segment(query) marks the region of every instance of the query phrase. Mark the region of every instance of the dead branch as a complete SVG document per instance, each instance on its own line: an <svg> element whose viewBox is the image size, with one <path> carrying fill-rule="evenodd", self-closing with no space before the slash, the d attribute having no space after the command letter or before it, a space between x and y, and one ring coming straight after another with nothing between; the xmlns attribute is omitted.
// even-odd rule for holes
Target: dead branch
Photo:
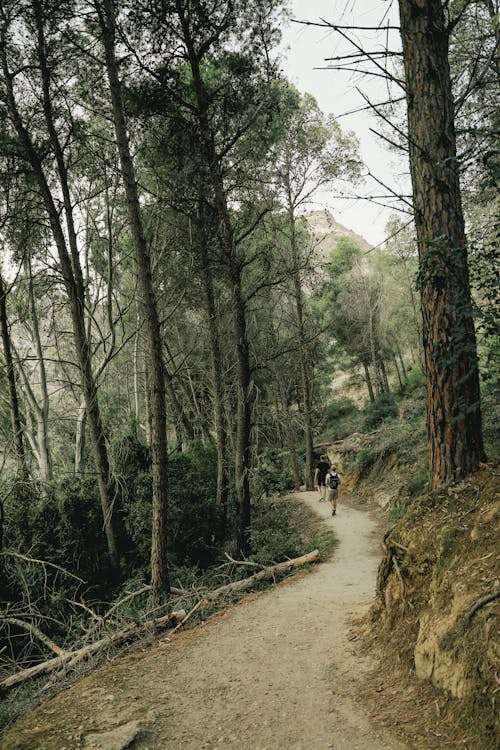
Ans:
<svg viewBox="0 0 500 750"><path fill-rule="evenodd" d="M104 622L117 610L126 602L139 595L143 594L151 589L151 585L146 585L139 589L130 593L120 600L118 601L103 615L102 620Z"/></svg>
<svg viewBox="0 0 500 750"><path fill-rule="evenodd" d="M47 566L58 570L69 577L73 578L83 584L87 583L82 579L64 568L56 564L47 561L36 559L15 551L11 550L4 550L0 552L1 556L15 557L23 560L27 562L32 563L39 564L43 566Z"/></svg>
<svg viewBox="0 0 500 750"><path fill-rule="evenodd" d="M65 601L69 604L75 607L78 607L82 609L86 612L91 615L92 619L101 622L103 618L96 613L90 608L82 602L74 601L76 600L71 600L66 598Z"/></svg>
<svg viewBox="0 0 500 750"><path fill-rule="evenodd" d="M58 646L32 623L28 623L15 617L1 617L0 622L16 626L28 632L48 647L48 648L59 656L65 655L66 651Z"/></svg>
<svg viewBox="0 0 500 750"><path fill-rule="evenodd" d="M0 691L6 691L32 678L62 669L65 673L82 661L111 646L116 647L130 639L139 637L143 633L152 628L156 629L174 625L175 633L196 611L209 602L227 595L247 590L253 587L259 581L275 578L303 565L320 561L320 551L316 549L306 555L264 568L248 578L228 584L206 593L186 616L185 610L170 613L159 618L134 622L116 633L108 635L93 643L72 651L65 652L55 658L26 669L21 670L0 682ZM150 587L145 587L139 591L146 591ZM115 604L112 609L117 609ZM123 603L123 599L117 604Z"/></svg>
<svg viewBox="0 0 500 750"><path fill-rule="evenodd" d="M253 561L244 560L242 561L236 560L232 558L226 551L225 556L229 561L231 563L235 565L240 565L252 567L257 567L261 569L265 568L265 566L260 565L260 564Z"/></svg>
<svg viewBox="0 0 500 750"><path fill-rule="evenodd" d="M391 539L388 544L396 547L402 550L407 553L409 550L409 548Z"/></svg>
<svg viewBox="0 0 500 750"><path fill-rule="evenodd" d="M115 647L132 638L136 638L152 627L159 628L174 624L187 613L183 610L168 614L158 619L141 622L134 622L117 632L106 636L95 642L76 650L65 652L59 656L26 669L21 670L0 682L0 691L6 691L30 679L44 674L48 674L63 667L67 670L72 668L81 661L86 659L102 650L111 646Z"/></svg>
<svg viewBox="0 0 500 750"><path fill-rule="evenodd" d="M172 631L172 635L180 629L191 617L194 613L204 605L208 603L206 599L202 598L204 599L199 600L195 606L190 610L176 626Z"/></svg>

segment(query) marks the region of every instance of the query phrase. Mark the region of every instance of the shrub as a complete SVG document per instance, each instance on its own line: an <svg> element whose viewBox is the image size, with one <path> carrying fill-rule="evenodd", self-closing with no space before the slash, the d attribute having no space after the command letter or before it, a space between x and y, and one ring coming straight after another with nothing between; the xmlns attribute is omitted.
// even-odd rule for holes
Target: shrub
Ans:
<svg viewBox="0 0 500 750"><path fill-rule="evenodd" d="M216 504L216 451L214 445L207 446L197 443L184 453L174 455L169 462L169 506L168 539L170 560L176 565L199 565L204 568L213 561L215 552L215 543L221 524L220 512ZM151 523L152 487L151 476L149 472L140 471L133 477L125 507L125 525L133 544L132 558L134 567L148 565L151 535Z"/></svg>
<svg viewBox="0 0 500 750"><path fill-rule="evenodd" d="M375 427L385 420L396 417L398 414L398 408L396 400L392 393L383 393L374 402L369 402L365 408L365 428L370 429Z"/></svg>
<svg viewBox="0 0 500 750"><path fill-rule="evenodd" d="M413 394L418 391L424 392L425 388L425 376L420 366L416 366L409 370L407 378L398 391L399 394L405 396Z"/></svg>
<svg viewBox="0 0 500 750"><path fill-rule="evenodd" d="M344 397L344 398L331 402L327 405L323 413L324 413L325 419L329 422L336 420L351 414L357 410L356 404L349 397Z"/></svg>
<svg viewBox="0 0 500 750"><path fill-rule="evenodd" d="M256 519L250 534L250 541L253 559L261 564L265 565L301 555L302 541L300 533L292 525L285 507L271 505L267 511L261 517Z"/></svg>
<svg viewBox="0 0 500 750"><path fill-rule="evenodd" d="M94 478L71 477L41 487L35 484L25 487L18 485L13 488L5 508L6 525L5 534L6 546L29 552L31 556L60 565L87 581L107 583L110 572L97 485Z"/></svg>
<svg viewBox="0 0 500 750"><path fill-rule="evenodd" d="M258 466L253 469L251 476L253 494L257 497L285 493L291 491L294 487L289 458L289 454L272 448L268 448L263 450L259 456L258 462Z"/></svg>

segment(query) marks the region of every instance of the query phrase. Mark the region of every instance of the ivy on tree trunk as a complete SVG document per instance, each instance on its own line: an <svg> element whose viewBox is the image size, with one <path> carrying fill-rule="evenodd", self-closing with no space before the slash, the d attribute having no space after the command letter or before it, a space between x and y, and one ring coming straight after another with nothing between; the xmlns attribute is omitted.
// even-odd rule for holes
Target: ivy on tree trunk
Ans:
<svg viewBox="0 0 500 750"><path fill-rule="evenodd" d="M483 455L478 367L468 271L466 241L461 200L454 120L454 111L448 55L448 34L441 0L399 0L406 84L412 186L419 255L424 354L427 386L427 415L431 484L434 489L476 470Z"/></svg>

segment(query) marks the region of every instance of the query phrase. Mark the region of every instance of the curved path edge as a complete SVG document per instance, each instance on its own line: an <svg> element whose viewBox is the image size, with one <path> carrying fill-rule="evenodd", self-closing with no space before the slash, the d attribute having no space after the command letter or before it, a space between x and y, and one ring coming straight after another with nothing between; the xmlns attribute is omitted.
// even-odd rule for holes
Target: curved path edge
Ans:
<svg viewBox="0 0 500 750"><path fill-rule="evenodd" d="M407 750L407 746L374 724L356 696L355 685L369 669L369 660L354 653L349 622L367 611L372 601L379 558L377 525L369 513L341 503L334 519L326 502L320 503L314 491L295 494L336 528L339 544L332 558L320 564L312 573L247 599L201 626L142 651L119 657L22 718L0 741L1 750L72 750L78 748L106 748L114 750L130 747L140 750L207 750L214 748L234 750Z"/></svg>

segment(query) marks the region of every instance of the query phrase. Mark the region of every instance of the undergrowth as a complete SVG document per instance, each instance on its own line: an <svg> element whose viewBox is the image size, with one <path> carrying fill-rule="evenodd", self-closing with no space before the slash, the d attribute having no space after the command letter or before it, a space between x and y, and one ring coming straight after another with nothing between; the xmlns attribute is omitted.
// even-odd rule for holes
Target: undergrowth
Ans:
<svg viewBox="0 0 500 750"><path fill-rule="evenodd" d="M251 539L252 553L248 561L263 567L319 549L323 557L332 553L335 545L335 537L332 530L324 529L320 519L299 501L288 497L262 495L253 508L254 521ZM232 563L220 551L218 556L210 566L203 568L199 565L172 565L170 572L171 585L176 590L161 610L156 611L155 616L161 616L164 612L184 608L187 612L202 598L204 592L247 577L256 571L256 567ZM0 733L4 730L24 712L79 679L98 665L103 657L95 656L81 663L73 673L59 677L47 686L47 680L28 682L5 694L0 704ZM125 625L150 615L149 592L145 592L126 601L113 618L116 631ZM217 600L201 608L189 623L190 627L228 606L246 593L229 596L223 600ZM130 593L144 588L144 577L138 574L126 580L116 592L116 600L120 600ZM5 677L13 671L10 660L15 655L9 651L2 654L3 663L0 675ZM155 636L152 632L130 646L143 648L154 641ZM66 634L65 646L70 647L72 639L81 636L80 628L75 621L72 626L77 626L73 635ZM262 590L270 587L273 583L259 582L253 590ZM87 601L87 605L103 611L103 604ZM118 651L110 647L106 652L107 659ZM81 627L88 627L85 622L82 617Z"/></svg>

